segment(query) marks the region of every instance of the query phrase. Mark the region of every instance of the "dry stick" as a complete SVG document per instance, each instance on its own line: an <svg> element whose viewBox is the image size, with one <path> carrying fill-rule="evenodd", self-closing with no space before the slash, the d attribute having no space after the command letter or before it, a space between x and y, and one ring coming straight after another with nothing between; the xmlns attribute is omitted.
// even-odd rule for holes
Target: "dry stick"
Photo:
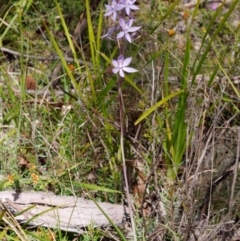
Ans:
<svg viewBox="0 0 240 241"><path fill-rule="evenodd" d="M236 201L234 199L234 193L236 184L238 168L238 163L240 159L240 128L238 128L238 134L237 147L236 160L235 158L234 171L233 169L234 174L231 189L231 194L229 202L229 207L228 214L226 216L226 220L230 220L230 215L231 217L233 207ZM232 225L227 224L226 227L227 232L224 232L223 236L224 235L222 240L226 240L228 235L229 235L230 230Z"/></svg>
<svg viewBox="0 0 240 241"><path fill-rule="evenodd" d="M147 189L149 185L150 181L150 180L152 176L156 170L160 162L160 160L156 160L158 161L154 161L156 162L154 163L153 164L150 171L147 176L145 183L145 188L142 199L144 201L142 201L140 209L140 213L142 214L143 218L144 218L143 214L144 202L147 192ZM146 225L145 219L143 219L144 221L144 225ZM159 185L157 184L159 183L155 182L156 185ZM158 192L158 196L160 196L158 191L157 194ZM161 211L160 209L159 211Z"/></svg>
<svg viewBox="0 0 240 241"><path fill-rule="evenodd" d="M49 61L58 60L61 58L58 56L52 56L46 57L33 55L25 54L3 47L0 47L0 51L19 57L21 57L21 56L25 58L34 59L42 61ZM93 65L89 62L87 62L77 59L78 63L86 65L84 64L86 64L91 67ZM77 60L71 57L65 57L65 60L69 62L73 62Z"/></svg>
<svg viewBox="0 0 240 241"><path fill-rule="evenodd" d="M212 133L213 135L212 131L209 135L209 136L205 145L204 149L200 158L199 158L197 167L195 172L196 174L196 175L194 175L193 179L189 188L188 196L190 197L193 189L194 183L196 182L197 176L197 173L199 173L199 170L202 163L204 159L209 143L212 137Z"/></svg>
<svg viewBox="0 0 240 241"><path fill-rule="evenodd" d="M42 89L44 90L26 90L26 92L28 95L42 97L52 96L52 92L50 90L46 90ZM77 98L73 95L77 93L76 92L75 90L71 90L68 92L64 91L66 90L60 89L62 90L55 90L54 93L56 96L60 97L64 95L65 94L69 95L72 98L76 99ZM14 90L14 93L20 96L21 94L21 90Z"/></svg>
<svg viewBox="0 0 240 241"><path fill-rule="evenodd" d="M232 181L231 193L229 205L229 217L230 215L231 214L234 202L233 198L234 194L235 187L236 183L237 176L238 166L238 161L240 156L239 151L240 153L240 144L239 146L240 140L240 128L238 128L238 141L237 150L234 169L233 183Z"/></svg>

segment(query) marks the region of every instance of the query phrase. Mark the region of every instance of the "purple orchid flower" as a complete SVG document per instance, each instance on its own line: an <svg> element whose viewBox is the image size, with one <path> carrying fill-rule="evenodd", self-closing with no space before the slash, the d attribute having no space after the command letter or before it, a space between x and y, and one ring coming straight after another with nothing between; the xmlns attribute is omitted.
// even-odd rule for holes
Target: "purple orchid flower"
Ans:
<svg viewBox="0 0 240 241"><path fill-rule="evenodd" d="M133 68L129 67L126 67L131 63L132 57L130 57L126 58L125 60L123 55L121 55L116 59L118 60L112 60L112 63L114 67L112 70L114 74L117 74L119 71L120 76L123 77L125 76L124 71L130 73L138 72L139 71Z"/></svg>
<svg viewBox="0 0 240 241"><path fill-rule="evenodd" d="M133 21L133 19L131 19L125 22L125 20L121 18L119 21L119 24L122 29L122 31L117 34L117 39L119 39L125 36L126 40L131 43L131 37L129 33L132 33L137 31L142 27L132 27Z"/></svg>
<svg viewBox="0 0 240 241"><path fill-rule="evenodd" d="M125 7L123 5L118 3L117 1L113 0L111 5L105 5L106 9L106 14L105 12L104 16L111 16L112 14L112 20L115 21L116 21L117 15L117 11L121 10Z"/></svg>
<svg viewBox="0 0 240 241"><path fill-rule="evenodd" d="M214 1L211 5L211 9L214 11L218 9L217 8L221 5L219 3L215 2Z"/></svg>
<svg viewBox="0 0 240 241"><path fill-rule="evenodd" d="M130 10L137 10L140 8L133 4L137 1L135 0L120 0L119 3L119 5L123 6L123 9L124 7L127 15L131 14L130 13Z"/></svg>
<svg viewBox="0 0 240 241"><path fill-rule="evenodd" d="M102 38L107 38L113 40L112 36L116 30L116 27L110 27L112 28L108 28L108 32L101 37Z"/></svg>

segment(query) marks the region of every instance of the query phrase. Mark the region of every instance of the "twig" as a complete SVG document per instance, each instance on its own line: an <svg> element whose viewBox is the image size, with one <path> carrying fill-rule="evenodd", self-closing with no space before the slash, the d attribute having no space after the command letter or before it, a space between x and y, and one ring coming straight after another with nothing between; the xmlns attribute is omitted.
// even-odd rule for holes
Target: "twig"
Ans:
<svg viewBox="0 0 240 241"><path fill-rule="evenodd" d="M26 93L32 96L36 96L41 97L46 96L44 97L48 96L52 96L53 94L53 92L49 90L26 90ZM72 91L67 92L63 90L55 90L54 93L54 95L59 96L64 96L62 95L67 94L71 97L75 99L77 98L73 95L77 92L74 90L70 90ZM14 91L17 95L21 95L21 91L20 90L16 90Z"/></svg>
<svg viewBox="0 0 240 241"><path fill-rule="evenodd" d="M59 56L51 56L47 57L31 55L18 52L4 47L0 47L0 50L3 52L20 57L21 56L25 58L34 59L36 59L42 61L49 61L58 60L60 59ZM77 59L78 63L86 65L84 64L86 64L90 67L93 65L89 62L87 62ZM65 55L65 60L69 62L73 62L77 60L71 57L66 57Z"/></svg>
<svg viewBox="0 0 240 241"><path fill-rule="evenodd" d="M229 215L231 214L234 203L234 192L236 184L238 168L238 163L240 159L240 128L238 128L238 141L236 157L235 159L234 174L233 180L231 188L231 193L229 205L229 209L228 213Z"/></svg>

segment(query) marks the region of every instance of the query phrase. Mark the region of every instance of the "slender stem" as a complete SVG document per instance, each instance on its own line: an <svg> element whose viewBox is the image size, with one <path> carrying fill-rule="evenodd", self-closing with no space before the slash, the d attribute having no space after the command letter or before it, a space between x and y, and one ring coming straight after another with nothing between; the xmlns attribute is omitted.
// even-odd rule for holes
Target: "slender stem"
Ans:
<svg viewBox="0 0 240 241"><path fill-rule="evenodd" d="M128 181L126 164L124 148L124 144L125 126L125 109L122 91L122 84L124 79L122 77L118 76L118 87L119 107L120 127L121 134L120 139L121 153L123 169L124 180L125 184L125 188L127 200L129 211L132 229L133 237L133 241L137 241L135 222L133 216L132 204L130 196ZM120 40L119 42L118 40L119 53L123 55L124 57L125 47L125 42L124 40ZM125 12L121 10L120 16L124 18Z"/></svg>
<svg viewBox="0 0 240 241"><path fill-rule="evenodd" d="M130 216L131 223L133 234L134 241L137 241L135 224L133 216L132 205L130 196L129 189L127 174L126 163L124 149L124 141L125 127L124 122L125 124L124 111L124 105L122 91L122 87L123 77L122 79L119 75L118 80L118 86L119 104L120 123L121 134L120 138L121 152L121 153L123 168L124 181L125 183L126 194L128 205Z"/></svg>

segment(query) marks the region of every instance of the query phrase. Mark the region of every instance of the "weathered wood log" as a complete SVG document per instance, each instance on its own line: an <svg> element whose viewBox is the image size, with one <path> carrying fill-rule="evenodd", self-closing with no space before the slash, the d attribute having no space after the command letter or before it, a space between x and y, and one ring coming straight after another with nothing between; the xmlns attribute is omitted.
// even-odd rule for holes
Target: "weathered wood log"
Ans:
<svg viewBox="0 0 240 241"><path fill-rule="evenodd" d="M68 196L59 196L52 193L44 192L22 192L18 193L13 191L2 191L0 194L0 199L11 212L21 212L21 215L16 216L17 221L25 223L29 221L30 225L61 229L61 230L79 233L83 233L82 228L92 225L96 227L103 227L110 224L108 220L94 202L83 198ZM98 203L100 206L116 225L121 226L124 214L124 210L122 205L107 203L101 202L103 203Z"/></svg>

